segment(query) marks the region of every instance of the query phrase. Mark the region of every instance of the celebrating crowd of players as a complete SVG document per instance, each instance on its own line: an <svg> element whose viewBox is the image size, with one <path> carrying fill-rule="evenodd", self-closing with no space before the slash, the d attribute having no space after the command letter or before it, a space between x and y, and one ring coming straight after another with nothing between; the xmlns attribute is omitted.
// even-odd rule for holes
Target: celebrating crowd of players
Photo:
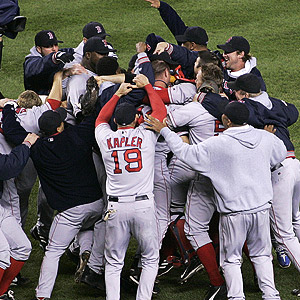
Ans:
<svg viewBox="0 0 300 300"><path fill-rule="evenodd" d="M127 71L119 67L116 51L106 39L109 35L99 22L90 22L83 27L83 41L75 48L59 48L59 41L52 30L42 30L35 35L35 43L24 63L24 79L25 91L15 100L2 97L0 104L2 114L0 139L1 185L0 218L0 299L15 299L9 285L26 283L19 273L31 252L31 245L23 230L27 216L29 195L38 177L39 181L37 224L31 229L31 236L38 241L45 252L34 299L50 299L58 271L59 260L65 251L78 265L74 282L81 282L105 292L108 300L120 300L120 285L137 289L136 300L147 300L159 292L159 279L175 267L181 267L183 272L177 280L183 284L201 269L207 271L209 287L204 299L245 299L241 272L242 252L251 260L255 283L262 292L263 299L281 299L275 286L272 262L272 244L281 268L288 268L292 262L300 272L300 224L299 201L300 167L287 128L298 120L298 111L294 105L269 96L262 75L256 67L256 58L251 56L249 42L242 36L234 36L217 46L222 52L208 50L208 35L202 27L187 27L172 7L160 0L147 0L157 10L179 44L172 44L155 34L149 34L144 42L138 42ZM127 248L132 235L139 244L128 275L121 274ZM293 293L300 296L300 291L296 288Z"/></svg>

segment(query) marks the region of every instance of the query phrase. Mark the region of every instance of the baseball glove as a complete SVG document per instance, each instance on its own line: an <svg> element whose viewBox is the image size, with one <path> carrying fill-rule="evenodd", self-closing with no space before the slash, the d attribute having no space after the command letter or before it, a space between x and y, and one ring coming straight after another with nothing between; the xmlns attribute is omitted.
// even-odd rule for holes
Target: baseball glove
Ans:
<svg viewBox="0 0 300 300"><path fill-rule="evenodd" d="M82 114L83 116L87 116L91 115L94 111L94 110L97 100L99 92L99 87L94 77L92 75L87 81L86 88L86 92L85 94L80 96L80 102Z"/></svg>

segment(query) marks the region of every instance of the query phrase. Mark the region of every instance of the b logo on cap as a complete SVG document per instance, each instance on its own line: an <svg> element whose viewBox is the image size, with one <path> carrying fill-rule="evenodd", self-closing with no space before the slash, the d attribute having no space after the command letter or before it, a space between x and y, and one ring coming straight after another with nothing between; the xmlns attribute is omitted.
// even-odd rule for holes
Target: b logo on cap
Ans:
<svg viewBox="0 0 300 300"><path fill-rule="evenodd" d="M47 32L47 33L49 37L49 39L53 39L54 38L52 33L51 32Z"/></svg>
<svg viewBox="0 0 300 300"><path fill-rule="evenodd" d="M102 31L101 27L99 26L95 26L95 27L97 31L97 33L101 33Z"/></svg>
<svg viewBox="0 0 300 300"><path fill-rule="evenodd" d="M106 41L107 40L102 40L103 44L104 42L105 47L108 47L108 45Z"/></svg>

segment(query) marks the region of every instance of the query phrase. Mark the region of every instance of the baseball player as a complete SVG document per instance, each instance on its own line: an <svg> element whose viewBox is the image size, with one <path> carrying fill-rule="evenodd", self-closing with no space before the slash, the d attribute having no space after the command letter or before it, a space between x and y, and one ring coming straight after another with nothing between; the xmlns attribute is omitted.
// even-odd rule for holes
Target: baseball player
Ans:
<svg viewBox="0 0 300 300"><path fill-rule="evenodd" d="M177 156L202 174L210 178L215 190L215 203L220 214L220 228L222 232L220 240L220 246L221 266L224 272L228 292L223 299L244 299L241 269L242 246L247 239L251 259L256 267L259 287L263 293L263 299L280 299L279 293L275 287L273 271L270 235L269 212L273 195L270 169L285 158L287 152L283 142L274 135L266 131L256 129L246 124L250 112L243 103L231 102L223 109L222 122L226 129L222 135L210 138L196 145L189 145L183 142L176 134L171 132L166 126L150 116L149 127L163 135L171 149ZM256 176L259 171L260 177Z"/></svg>
<svg viewBox="0 0 300 300"><path fill-rule="evenodd" d="M29 257L31 250L31 244L20 225L10 211L0 205L0 299L12 300L14 299L12 291L8 291L9 286L18 273L19 273L25 262ZM30 147L34 144L38 137L36 134L28 134L21 145L18 146L13 149L10 154L4 155L0 154L0 163L1 167L0 178L0 197L2 197L3 181L17 176L24 167L29 159Z"/></svg>
<svg viewBox="0 0 300 300"><path fill-rule="evenodd" d="M151 299L154 282L157 273L159 256L158 226L154 206L153 191L154 157L156 140L158 135L145 129L143 124L134 129L137 120L135 106L125 103L118 106L115 112L115 120L118 125L118 130L114 133L108 124L117 103L121 97L131 91L132 85L122 84L113 97L102 109L97 119L95 135L100 148L107 173L108 217L106 224L105 247L105 257L106 261L105 270L106 291L107 299L120 299L120 275L124 261L125 254L129 241L131 233L137 240L141 249L142 269L136 299ZM166 116L166 110L161 100L154 91L147 78L142 74L133 79L137 87L145 87L149 97L154 116L161 120Z"/></svg>
<svg viewBox="0 0 300 300"><path fill-rule="evenodd" d="M57 39L55 33L50 30L42 30L35 35L35 46L30 49L30 54L25 57L24 66L24 86L26 90L32 90L41 95L48 95L50 91L55 73L64 68L65 63L72 61L74 58L73 54L74 52L73 48L65 48L59 50L58 43L63 43Z"/></svg>
<svg viewBox="0 0 300 300"><path fill-rule="evenodd" d="M44 135L31 150L31 156L39 177L49 205L58 212L53 221L50 229L49 240L41 268L39 283L36 289L37 299L50 299L57 274L59 260L75 236L81 228L88 228L100 219L104 205L102 194L98 181L92 157L92 147L95 143L94 132L95 117L89 116L77 126L71 126L65 129L63 121L66 117L66 112L63 108L59 108L55 111L45 111L39 119L39 126ZM7 138L17 145L26 132L16 120L14 110L6 106L3 111L3 128ZM95 239L104 240L101 236L94 236Z"/></svg>
<svg viewBox="0 0 300 300"><path fill-rule="evenodd" d="M82 40L78 46L74 49L74 59L72 62L68 63L65 64L65 68L68 68L75 64L80 64L82 60L83 56L83 48L88 39L95 36L99 37L104 40L106 41L106 37L108 36L110 37L111 35L107 33L106 32L104 27L101 23L92 21L86 24L83 28L82 32L83 36ZM114 52L110 52L108 55L112 57L118 58L116 54ZM109 46L109 48L113 49L112 45L111 44L107 42Z"/></svg>

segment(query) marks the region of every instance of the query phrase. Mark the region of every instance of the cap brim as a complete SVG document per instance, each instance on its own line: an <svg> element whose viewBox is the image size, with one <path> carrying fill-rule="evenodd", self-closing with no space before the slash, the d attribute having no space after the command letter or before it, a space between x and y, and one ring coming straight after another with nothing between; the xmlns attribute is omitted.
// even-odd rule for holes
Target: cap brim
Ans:
<svg viewBox="0 0 300 300"><path fill-rule="evenodd" d="M175 37L176 41L180 43L184 43L188 41L185 35L176 35Z"/></svg>
<svg viewBox="0 0 300 300"><path fill-rule="evenodd" d="M238 90L241 88L238 88L237 84L236 86L236 81L231 81L233 82L227 82L227 85L229 89L234 90Z"/></svg>
<svg viewBox="0 0 300 300"><path fill-rule="evenodd" d="M219 44L221 45L217 45L217 48L221 49L225 52L230 53L235 51L237 51L230 46L231 45L225 44Z"/></svg>
<svg viewBox="0 0 300 300"><path fill-rule="evenodd" d="M63 41L59 40L57 40L57 43L65 43Z"/></svg>
<svg viewBox="0 0 300 300"><path fill-rule="evenodd" d="M167 52L162 52L161 54L153 54L150 59L150 61L161 60L167 63L168 65L176 67L179 65L178 63L172 60ZM164 53L168 54L166 55L164 55Z"/></svg>

